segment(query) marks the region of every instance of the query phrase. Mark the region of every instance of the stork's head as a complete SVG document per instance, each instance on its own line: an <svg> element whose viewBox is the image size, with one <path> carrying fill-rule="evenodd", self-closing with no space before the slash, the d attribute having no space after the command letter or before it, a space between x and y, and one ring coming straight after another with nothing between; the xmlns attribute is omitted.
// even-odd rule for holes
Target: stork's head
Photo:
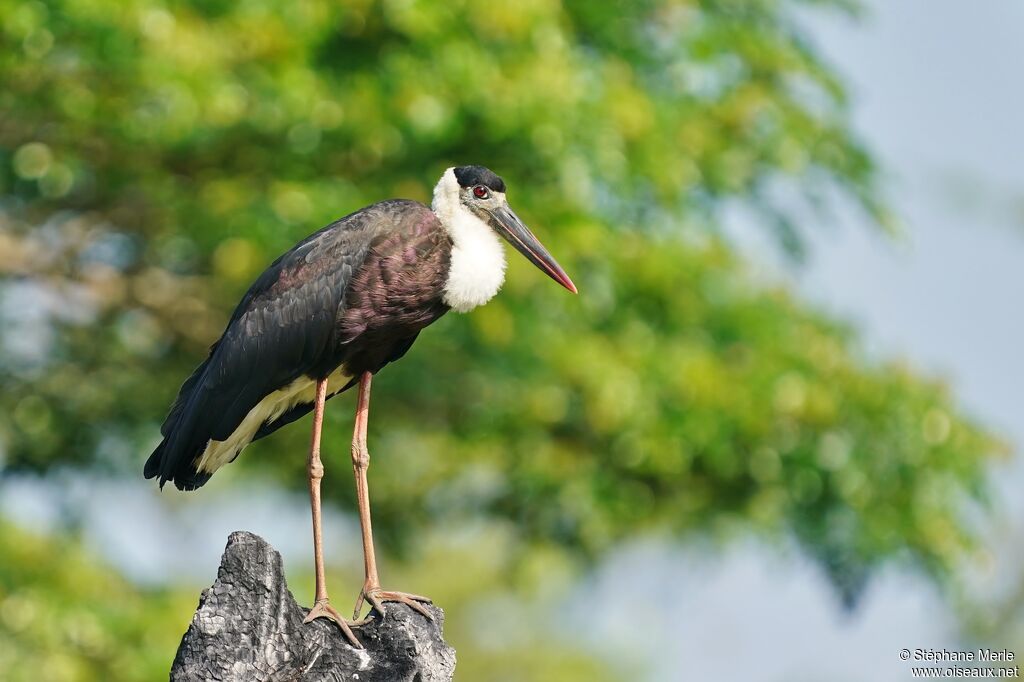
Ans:
<svg viewBox="0 0 1024 682"><path fill-rule="evenodd" d="M456 232L461 230L484 229L491 230L502 237L547 275L573 293L577 293L577 289L567 274L535 236L510 208L507 201L505 184L501 177L484 167L472 165L446 169L434 191L433 210L457 240Z"/></svg>

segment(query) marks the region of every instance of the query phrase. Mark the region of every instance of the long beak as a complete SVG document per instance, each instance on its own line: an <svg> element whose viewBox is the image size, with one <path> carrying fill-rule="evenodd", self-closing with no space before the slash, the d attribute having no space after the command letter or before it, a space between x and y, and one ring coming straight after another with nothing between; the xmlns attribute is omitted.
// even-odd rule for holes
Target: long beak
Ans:
<svg viewBox="0 0 1024 682"><path fill-rule="evenodd" d="M535 265L557 282L573 293L578 293L577 288L562 268L535 236L509 207L506 205L499 208L492 213L494 220L492 224L507 241Z"/></svg>

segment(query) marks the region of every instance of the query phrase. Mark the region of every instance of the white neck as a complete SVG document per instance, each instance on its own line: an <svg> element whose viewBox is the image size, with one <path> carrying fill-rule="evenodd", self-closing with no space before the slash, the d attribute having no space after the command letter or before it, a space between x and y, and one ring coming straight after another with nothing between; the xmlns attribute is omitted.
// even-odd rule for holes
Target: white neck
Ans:
<svg viewBox="0 0 1024 682"><path fill-rule="evenodd" d="M506 265L504 251L498 235L485 223L462 204L459 194L460 188L452 168L448 168L435 188L431 207L449 234L453 243L450 266L443 297L444 303L457 312L466 312L489 301L499 290L503 283Z"/></svg>

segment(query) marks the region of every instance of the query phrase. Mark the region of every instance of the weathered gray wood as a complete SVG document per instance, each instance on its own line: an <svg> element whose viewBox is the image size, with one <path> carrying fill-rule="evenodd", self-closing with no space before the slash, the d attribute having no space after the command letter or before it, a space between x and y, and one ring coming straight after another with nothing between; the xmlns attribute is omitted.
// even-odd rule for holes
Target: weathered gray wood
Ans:
<svg viewBox="0 0 1024 682"><path fill-rule="evenodd" d="M231 534L214 584L203 592L197 610L177 652L170 675L172 681L283 681L438 682L451 680L455 665L455 651L442 640L443 610L429 605L435 619L432 623L403 604L387 603L387 615L355 630L365 649L359 650L349 645L336 625L323 619L304 625L302 621L309 610L299 606L286 586L280 554L258 536L243 531Z"/></svg>

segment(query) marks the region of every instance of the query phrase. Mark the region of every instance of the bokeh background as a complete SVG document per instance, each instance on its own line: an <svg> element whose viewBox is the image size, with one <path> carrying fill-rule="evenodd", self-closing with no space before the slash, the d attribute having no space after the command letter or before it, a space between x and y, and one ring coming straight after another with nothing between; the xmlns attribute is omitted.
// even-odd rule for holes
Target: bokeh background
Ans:
<svg viewBox="0 0 1024 682"><path fill-rule="evenodd" d="M514 254L502 295L481 310L443 318L376 381L370 439L374 520L386 586L432 595L445 609L463 680L910 680L899 648L1011 647L1024 643L1023 504L1021 384L1024 195L1018 78L1024 10L1018 5L828 0L430 1L159 2L148 0L0 1L0 672L10 680L145 680L163 677L230 530L255 530L282 551L299 602L312 598L311 554L304 472L308 419L253 446L198 493L159 492L140 477L166 409L248 285L275 256L324 223L383 197L425 199L447 165L482 162L506 177L512 202L573 276L582 295L566 295ZM362 580L348 454L352 398L331 401L325 435L326 540L334 601L353 599Z"/></svg>

